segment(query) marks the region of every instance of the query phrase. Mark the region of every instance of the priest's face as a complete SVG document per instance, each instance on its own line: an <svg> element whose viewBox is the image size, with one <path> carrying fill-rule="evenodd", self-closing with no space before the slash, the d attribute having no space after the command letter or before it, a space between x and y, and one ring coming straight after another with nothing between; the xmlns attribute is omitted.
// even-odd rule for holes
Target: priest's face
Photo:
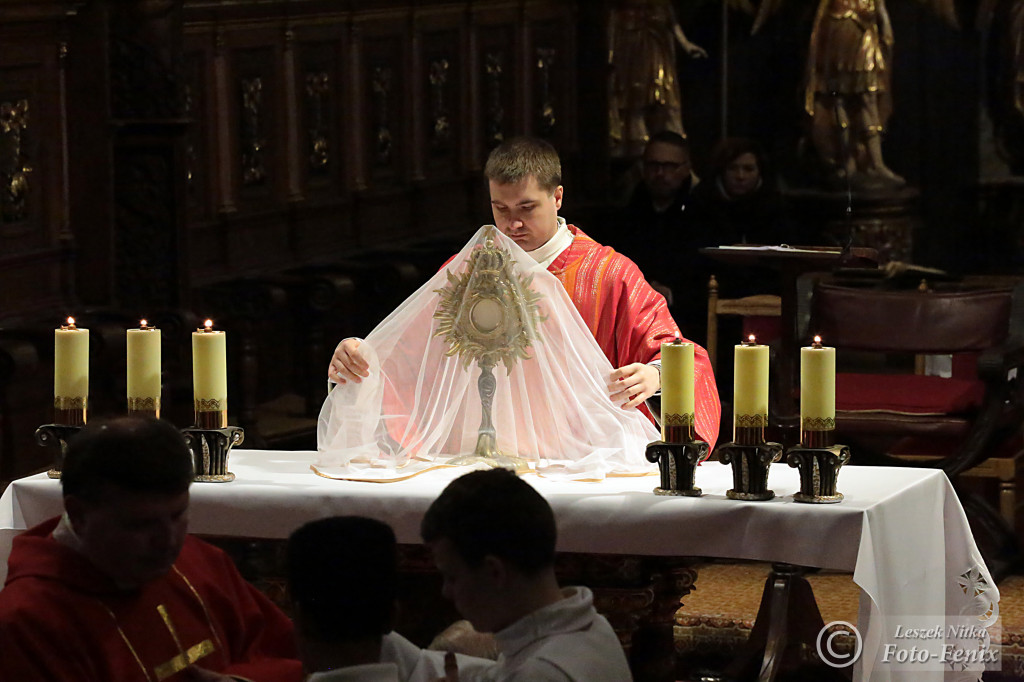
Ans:
<svg viewBox="0 0 1024 682"><path fill-rule="evenodd" d="M552 191L541 188L533 175L526 179L516 184L502 184L493 180L489 181L491 204L495 225L506 235L512 239L523 249L528 252L543 246L557 231L557 213L562 203L563 187L559 186Z"/></svg>
<svg viewBox="0 0 1024 682"><path fill-rule="evenodd" d="M129 491L114 485L107 485L96 500L86 500L70 496L64 500L74 530L79 539L81 552L98 568L122 587L135 587L166 574L175 562L181 550L187 533L189 497L188 490L180 494L158 494Z"/></svg>
<svg viewBox="0 0 1024 682"><path fill-rule="evenodd" d="M480 566L473 566L465 562L449 538L442 538L430 544L436 566L443 579L442 595L452 601L460 615L471 623L478 632L492 633L501 630L514 620L507 617L501 597L507 589L502 580L502 570L495 557L486 557Z"/></svg>

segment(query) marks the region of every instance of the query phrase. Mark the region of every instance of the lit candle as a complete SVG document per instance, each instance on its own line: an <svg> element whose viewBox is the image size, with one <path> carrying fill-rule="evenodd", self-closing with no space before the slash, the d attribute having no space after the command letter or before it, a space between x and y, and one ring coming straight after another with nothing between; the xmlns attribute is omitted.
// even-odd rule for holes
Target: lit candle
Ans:
<svg viewBox="0 0 1024 682"><path fill-rule="evenodd" d="M192 333L194 399L197 425L203 428L223 428L227 426L227 404L226 333L212 329L213 321L208 319L204 322L204 327Z"/></svg>
<svg viewBox="0 0 1024 682"><path fill-rule="evenodd" d="M73 425L85 423L87 409L89 382L89 329L78 328L73 317L67 317L67 324L55 330L54 361L54 403L56 422Z"/></svg>
<svg viewBox="0 0 1024 682"><path fill-rule="evenodd" d="M661 395L662 441L677 443L694 441L694 344L677 339L672 342L661 344Z"/></svg>
<svg viewBox="0 0 1024 682"><path fill-rule="evenodd" d="M815 336L811 346L801 348L801 382L800 395L801 441L803 445L810 447L830 446L835 427L835 348L822 346L820 336Z"/></svg>
<svg viewBox="0 0 1024 682"><path fill-rule="evenodd" d="M751 334L746 342L735 346L734 357L734 442L746 445L753 445L764 441L764 429L767 425L769 384L769 346L756 343L756 337Z"/></svg>
<svg viewBox="0 0 1024 682"><path fill-rule="evenodd" d="M152 327L143 318L138 329L128 329L126 341L127 353L127 400L129 413L143 413L159 417L161 394L161 333L159 329Z"/></svg>

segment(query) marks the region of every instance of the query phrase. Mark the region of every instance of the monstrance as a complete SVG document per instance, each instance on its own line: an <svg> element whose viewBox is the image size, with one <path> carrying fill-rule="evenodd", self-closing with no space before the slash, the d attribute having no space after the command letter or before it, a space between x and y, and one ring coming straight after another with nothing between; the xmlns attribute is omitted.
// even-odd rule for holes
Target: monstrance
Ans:
<svg viewBox="0 0 1024 682"><path fill-rule="evenodd" d="M474 362L481 368L477 385L483 412L474 453L458 456L449 462L454 465L464 465L482 462L494 467L510 468L520 471L527 469L527 461L515 455L502 453L498 450L496 430L492 418L492 408L497 382L491 370L501 362L509 375L518 360L530 358L528 350L534 340L538 338L537 327L544 320L539 311L540 294L530 288L533 277L517 275L513 270L515 262L509 251L495 244L495 226L487 226L484 243L471 254L466 271L459 276L447 271L448 285L436 291L441 299L433 317L439 321L434 337L443 337L448 346L446 356L458 356L465 370Z"/></svg>

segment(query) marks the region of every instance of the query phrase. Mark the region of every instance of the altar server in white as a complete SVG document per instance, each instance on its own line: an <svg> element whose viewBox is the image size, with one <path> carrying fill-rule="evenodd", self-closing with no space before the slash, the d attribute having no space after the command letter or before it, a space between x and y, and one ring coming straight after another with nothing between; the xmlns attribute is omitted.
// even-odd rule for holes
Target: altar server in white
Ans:
<svg viewBox="0 0 1024 682"><path fill-rule="evenodd" d="M443 592L477 631L493 633L500 654L494 667L459 672L459 680L554 682L621 682L633 679L623 649L608 621L594 610L592 593L587 587L559 587L554 570L556 523L549 504L535 489L506 468L471 472L450 483L427 511L421 525L422 539L429 545L444 582Z"/></svg>

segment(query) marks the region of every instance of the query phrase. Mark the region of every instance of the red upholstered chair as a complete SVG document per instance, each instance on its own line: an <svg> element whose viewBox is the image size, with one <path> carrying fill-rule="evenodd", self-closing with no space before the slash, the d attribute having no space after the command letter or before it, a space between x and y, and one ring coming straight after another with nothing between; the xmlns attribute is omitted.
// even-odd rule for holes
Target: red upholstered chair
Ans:
<svg viewBox="0 0 1024 682"><path fill-rule="evenodd" d="M852 446L852 463L940 467L954 480L957 476L993 476L1000 479L1000 514L1012 529L1016 502L1016 463L1024 450L1021 442L1024 425L1024 377L1017 376L1024 361L1024 282L997 287L972 288L968 282L949 285L943 290L883 290L870 286L851 286L824 279L815 284L809 334L821 334L826 345L837 347L836 407L837 441ZM914 373L915 356L953 354L953 377L945 378ZM857 361L857 371L848 368L851 357Z"/></svg>

